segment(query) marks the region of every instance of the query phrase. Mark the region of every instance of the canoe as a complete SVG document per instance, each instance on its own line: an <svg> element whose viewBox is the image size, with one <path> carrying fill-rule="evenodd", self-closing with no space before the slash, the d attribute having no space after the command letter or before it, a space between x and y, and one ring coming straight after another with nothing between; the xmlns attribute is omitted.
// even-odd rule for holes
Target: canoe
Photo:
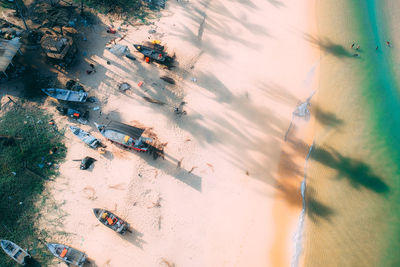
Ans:
<svg viewBox="0 0 400 267"><path fill-rule="evenodd" d="M70 129L74 135L75 135L85 143L92 148L96 148L100 146L101 144L101 142L97 139L91 135L87 132L77 127L73 126L69 126Z"/></svg>
<svg viewBox="0 0 400 267"><path fill-rule="evenodd" d="M153 49L150 47L137 44L132 45L136 48L136 50L143 54L146 57L148 57L160 63L165 63L167 56L163 51L155 49Z"/></svg>
<svg viewBox="0 0 400 267"><path fill-rule="evenodd" d="M57 99L65 101L78 102L86 102L88 95L86 92L82 91L75 91L63 89L55 88L45 88L47 89L42 89L43 92L49 96Z"/></svg>
<svg viewBox="0 0 400 267"><path fill-rule="evenodd" d="M126 222L114 214L107 210L103 209L94 208L93 211L97 219L103 224L114 231L118 233L123 234L127 231L129 231L130 225Z"/></svg>
<svg viewBox="0 0 400 267"><path fill-rule="evenodd" d="M72 264L77 266L80 267L85 263L87 259L87 255L84 253L80 251L70 247L62 244L52 243L46 243L47 246L54 256L68 264Z"/></svg>
<svg viewBox="0 0 400 267"><path fill-rule="evenodd" d="M129 149L133 149L137 151L143 151L143 152L148 150L150 146L149 142L153 140L150 138L141 137L144 130L139 128L114 121L112 121L106 125L102 125L95 123L95 125L101 134L105 137L112 142L115 142Z"/></svg>
<svg viewBox="0 0 400 267"><path fill-rule="evenodd" d="M31 257L26 250L24 250L20 247L14 243L10 241L6 240L1 240L0 243L2 248L5 252L8 255L15 261L22 265L25 265L27 260L27 259L31 258Z"/></svg>

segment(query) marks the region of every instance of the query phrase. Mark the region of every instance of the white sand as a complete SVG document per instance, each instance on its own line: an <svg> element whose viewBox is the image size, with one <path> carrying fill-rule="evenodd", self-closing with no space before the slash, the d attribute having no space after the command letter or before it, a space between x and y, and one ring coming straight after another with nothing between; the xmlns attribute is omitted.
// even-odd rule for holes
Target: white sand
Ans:
<svg viewBox="0 0 400 267"><path fill-rule="evenodd" d="M126 58L120 59L103 48L111 36L98 26L87 36L88 57L98 65L96 74L86 75L86 64L77 72L67 74L78 78L101 102L102 115L97 111L92 111L91 125L82 127L101 137L93 128L93 121L106 121L106 116L127 123L136 120L153 129L162 142L168 142L165 160L155 160L144 154L125 151L107 142L108 150L113 156L102 157L67 132L68 153L66 162L61 166L61 177L51 186L57 200L67 202L62 208L69 213L65 220L65 231L73 233L65 242L86 252L97 266L166 266L164 259L178 266L202 267L207 266L278 266L276 262L290 264L292 237L299 209L276 210L277 205L288 202L276 188L279 162L285 133L296 105L307 98L313 90L314 78L319 56L304 38L304 34L313 32L313 1L285 3L277 0L256 0L251 1L170 1L160 20L149 26L129 27L128 36L119 44L126 44L134 52L131 44L154 38L162 40L171 53L175 52L179 65L175 70L165 71L153 64L144 63L140 54L133 52L138 59L135 63ZM122 237L98 223L92 212L93 207L107 208L131 223L134 233ZM81 171L72 159L80 159L88 155L98 159L92 171ZM173 115L173 107L183 101L187 102L185 109L188 114L180 118ZM129 82L134 87L126 96L118 92L117 85L121 81ZM177 85L171 86L158 79L164 73L177 80ZM143 101L143 95L165 102L168 106L160 106ZM285 240L277 242L276 234L286 230ZM280 217L281 212L292 212L292 216ZM157 34L149 35L148 29L155 29ZM145 82L141 88L135 85L140 81ZM177 168L177 162L181 160L181 168Z"/></svg>

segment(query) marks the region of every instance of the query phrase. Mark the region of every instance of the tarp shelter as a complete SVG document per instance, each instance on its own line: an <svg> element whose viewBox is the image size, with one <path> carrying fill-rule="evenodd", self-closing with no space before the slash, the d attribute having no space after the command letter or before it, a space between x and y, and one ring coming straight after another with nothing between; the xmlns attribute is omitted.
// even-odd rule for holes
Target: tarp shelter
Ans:
<svg viewBox="0 0 400 267"><path fill-rule="evenodd" d="M19 37L16 37L11 40L0 39L0 71L4 73L7 76L5 73L6 70L9 65L21 46L20 39Z"/></svg>

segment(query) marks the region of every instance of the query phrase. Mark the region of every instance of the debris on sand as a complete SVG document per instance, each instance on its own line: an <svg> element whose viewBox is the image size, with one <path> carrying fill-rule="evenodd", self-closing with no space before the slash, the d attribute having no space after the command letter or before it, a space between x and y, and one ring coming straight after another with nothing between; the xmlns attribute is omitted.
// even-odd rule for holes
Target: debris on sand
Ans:
<svg viewBox="0 0 400 267"><path fill-rule="evenodd" d="M81 84L74 80L71 80L67 81L66 85L66 89L73 91L83 91L85 92L84 88Z"/></svg>
<svg viewBox="0 0 400 267"><path fill-rule="evenodd" d="M120 57L125 55L129 53L129 50L127 46L125 45L115 44L117 45L115 45L108 50L115 55Z"/></svg>
<svg viewBox="0 0 400 267"><path fill-rule="evenodd" d="M175 84L175 81L171 78L167 76L161 76L160 79L164 80L166 82L171 84Z"/></svg>
<svg viewBox="0 0 400 267"><path fill-rule="evenodd" d="M199 168L197 166L193 166L189 172L187 173L191 173L197 168Z"/></svg>
<svg viewBox="0 0 400 267"><path fill-rule="evenodd" d="M137 59L133 56L134 55L128 54L124 55L129 59L133 60L133 61Z"/></svg>
<svg viewBox="0 0 400 267"><path fill-rule="evenodd" d="M91 157L87 156L84 159L80 160L72 160L75 161L79 161L81 162L80 167L81 170L86 170L97 160Z"/></svg>
<svg viewBox="0 0 400 267"><path fill-rule="evenodd" d="M166 267L175 267L175 264L170 262L163 258L161 258L161 266Z"/></svg>
<svg viewBox="0 0 400 267"><path fill-rule="evenodd" d="M150 98L146 96L143 96L144 99L148 102L155 104L161 105L165 105L166 103Z"/></svg>
<svg viewBox="0 0 400 267"><path fill-rule="evenodd" d="M97 160L91 157L87 156L85 158L81 160L80 169L82 170L86 170Z"/></svg>
<svg viewBox="0 0 400 267"><path fill-rule="evenodd" d="M131 87L132 86L128 83L124 82L119 85L119 89L121 92L125 92L125 91L130 89Z"/></svg>

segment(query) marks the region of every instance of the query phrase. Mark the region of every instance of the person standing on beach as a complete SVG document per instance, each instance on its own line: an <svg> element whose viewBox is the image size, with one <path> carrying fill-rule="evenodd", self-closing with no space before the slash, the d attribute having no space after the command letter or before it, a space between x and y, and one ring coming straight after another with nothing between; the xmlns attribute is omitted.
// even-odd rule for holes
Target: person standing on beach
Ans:
<svg viewBox="0 0 400 267"><path fill-rule="evenodd" d="M356 48L356 50L359 50L360 46L359 44Z"/></svg>
<svg viewBox="0 0 400 267"><path fill-rule="evenodd" d="M351 50L355 45L355 44L354 42L351 46Z"/></svg>
<svg viewBox="0 0 400 267"><path fill-rule="evenodd" d="M390 47L391 47L391 45L389 41L386 41L387 46Z"/></svg>

